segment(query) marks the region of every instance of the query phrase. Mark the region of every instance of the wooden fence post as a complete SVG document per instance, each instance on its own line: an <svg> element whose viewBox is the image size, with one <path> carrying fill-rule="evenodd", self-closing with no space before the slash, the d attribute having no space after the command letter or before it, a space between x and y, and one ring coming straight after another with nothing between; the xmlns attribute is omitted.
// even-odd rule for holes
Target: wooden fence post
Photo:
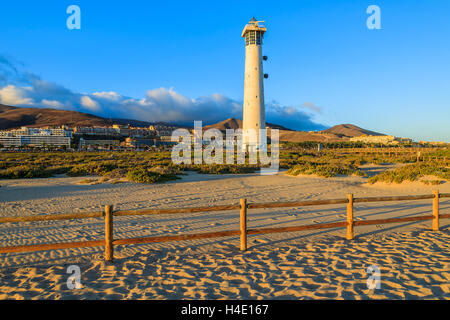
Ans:
<svg viewBox="0 0 450 320"><path fill-rule="evenodd" d="M433 192L434 196L433 201L433 231L439 231L439 190L434 190Z"/></svg>
<svg viewBox="0 0 450 320"><path fill-rule="evenodd" d="M110 262L113 261L113 216L112 214L113 210L113 206L106 205L105 208L105 260Z"/></svg>
<svg viewBox="0 0 450 320"><path fill-rule="evenodd" d="M348 194L347 196L348 200L347 209L347 240L351 240L354 238L353 229L353 194Z"/></svg>
<svg viewBox="0 0 450 320"><path fill-rule="evenodd" d="M241 233L240 240L240 247L241 251L246 251L247 249L247 200L245 199L241 199L240 202L241 207L240 212L240 229Z"/></svg>

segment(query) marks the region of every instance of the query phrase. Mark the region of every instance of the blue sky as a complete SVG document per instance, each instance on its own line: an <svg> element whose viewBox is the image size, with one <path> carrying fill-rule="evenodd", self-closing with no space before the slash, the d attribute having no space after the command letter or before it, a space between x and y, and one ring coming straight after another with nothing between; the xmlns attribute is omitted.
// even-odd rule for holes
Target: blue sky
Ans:
<svg viewBox="0 0 450 320"><path fill-rule="evenodd" d="M264 21L268 29L264 42L264 53L270 57L263 67L270 76L265 82L265 92L269 121L300 129L311 130L343 123L351 123L375 131L422 140L450 141L450 1L443 0L335 1L320 0L274 1L120 1L17 1L2 2L0 11L0 100L22 106L45 106L89 112L105 116L174 121L183 123L201 119L208 123L231 116L240 116L243 96L244 42L240 37L243 27L253 16ZM66 26L66 7L76 3L81 9L81 30L68 30ZM368 30L366 8L373 3L381 8L381 30Z"/></svg>

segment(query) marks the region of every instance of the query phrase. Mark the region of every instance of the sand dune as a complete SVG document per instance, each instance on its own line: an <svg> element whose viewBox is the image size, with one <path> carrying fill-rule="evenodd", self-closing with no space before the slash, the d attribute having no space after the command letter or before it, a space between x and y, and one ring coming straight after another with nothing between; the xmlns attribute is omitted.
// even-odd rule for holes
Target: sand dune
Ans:
<svg viewBox="0 0 450 320"><path fill-rule="evenodd" d="M355 228L357 238L353 241L342 240L346 230L332 229L249 237L250 250L244 253L238 251L238 238L223 238L115 247L115 264L105 264L102 260L103 247L0 255L0 298L17 299L104 299L223 299L227 298L244 299L315 299L319 298L356 299L386 298L391 299L450 299L450 220L442 220L442 232L430 232L431 221ZM368 186L365 179L358 177L341 177L330 179L314 177L289 177L282 173L272 178L256 175L218 176L200 175L192 173L181 180L161 185L120 184L80 185L76 183L84 178L60 178L1 181L0 212L2 216L51 214L100 210L104 204L113 204L118 209L170 208L238 203L240 198L246 198L251 202L285 201L342 198L349 192L359 196L428 194L437 187L414 183L397 186ZM227 230L239 229L239 212L223 212L165 215L138 217L116 217L114 226L115 238L120 238ZM5 246L99 239L103 239L103 221L99 219L82 220L0 225L0 245ZM249 210L249 227L284 226L341 221L345 220L345 205L332 205L317 207ZM355 207L356 220L431 214L431 201L421 201L359 204ZM382 289L369 291L366 286L366 268L373 264L380 267ZM68 265L80 265L83 289L69 290L66 285ZM441 199L441 213L450 213L450 200ZM443 192L450 192L449 182L438 187Z"/></svg>
<svg viewBox="0 0 450 320"><path fill-rule="evenodd" d="M198 299L433 299L450 298L450 234L448 229L443 233L423 232L413 232L401 234L366 237L350 242L337 238L313 242L306 240L293 240L274 243L267 241L252 241L253 247L247 252L240 252L233 241L224 241L205 247L176 249L172 248L147 250L126 258L117 259L112 265L99 260L80 262L82 289L72 291L66 287L68 265L61 265L4 269L0 273L2 280L0 298L31 299ZM381 289L369 290L366 285L366 267L377 264L381 271Z"/></svg>

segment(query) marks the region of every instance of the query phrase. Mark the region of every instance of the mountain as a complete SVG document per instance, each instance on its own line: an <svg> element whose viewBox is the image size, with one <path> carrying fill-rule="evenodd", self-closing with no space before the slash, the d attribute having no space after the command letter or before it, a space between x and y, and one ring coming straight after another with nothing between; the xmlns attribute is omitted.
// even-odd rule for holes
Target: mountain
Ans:
<svg viewBox="0 0 450 320"><path fill-rule="evenodd" d="M267 123L266 125L268 128L277 129L279 130L279 141L296 142L312 141L323 142L334 142L346 140L339 136L332 133L312 132L297 131L289 129L279 125ZM237 129L242 128L242 120L238 119L230 118L215 124L209 125L204 127L204 129L212 129L210 128L218 129L224 131L227 129ZM270 130L267 135L270 136Z"/></svg>
<svg viewBox="0 0 450 320"><path fill-rule="evenodd" d="M330 133L313 132L297 131L291 131L279 130L279 140L287 142L304 142L308 141L323 142L338 142L347 141L347 138L342 138L334 134Z"/></svg>
<svg viewBox="0 0 450 320"><path fill-rule="evenodd" d="M232 129L236 130L237 129L242 128L242 120L233 118L230 118L223 121L219 122L215 124L204 126L204 129L217 129L223 131L224 131L227 129Z"/></svg>
<svg viewBox="0 0 450 320"><path fill-rule="evenodd" d="M151 125L155 125L155 124L168 126L180 128L191 128L187 126L183 126L166 122L159 122L161 121L155 122L151 122L139 120L129 119L112 118L108 120L109 122L110 123L126 125L129 125L133 127L148 127Z"/></svg>
<svg viewBox="0 0 450 320"><path fill-rule="evenodd" d="M204 129L212 129L212 128L224 131L227 129L233 129L235 130L241 128L242 130L242 120L233 118L230 118L223 121L219 122L215 124L204 126ZM286 128L282 126L269 123L266 123L266 127L274 129L284 130L289 131L293 131L290 129Z"/></svg>
<svg viewBox="0 0 450 320"><path fill-rule="evenodd" d="M24 126L43 127L48 127L66 125L70 127L77 126L106 126L114 124L119 124L128 125L139 127L147 127L155 123L137 120L127 119L107 119L93 115L74 111L60 110L45 108L25 108L8 106L0 104L0 130L3 130L17 128ZM178 126L162 122L156 122L159 124Z"/></svg>
<svg viewBox="0 0 450 320"><path fill-rule="evenodd" d="M72 111L50 109L32 108L23 108L0 105L0 130L16 128L23 126L45 127L46 126L60 126L65 124L69 126L102 126L110 123L110 121L94 115Z"/></svg>
<svg viewBox="0 0 450 320"><path fill-rule="evenodd" d="M372 131L367 130L351 124L340 124L342 125L337 125L331 128L321 131L321 133L332 134L342 138L346 138L357 137L365 135L382 136L384 136L384 134L379 133Z"/></svg>
<svg viewBox="0 0 450 320"><path fill-rule="evenodd" d="M337 125L329 129L317 132L309 132L292 130L279 125L267 123L267 128L279 129L279 137L280 141L295 142L313 141L322 142L333 142L346 141L350 138L365 135L373 135L380 136L385 134L379 133L364 129L351 124L347 124ZM211 125L203 127L206 129L214 128L223 131L227 129L235 129L242 128L242 120L231 118ZM270 135L270 130L268 134Z"/></svg>

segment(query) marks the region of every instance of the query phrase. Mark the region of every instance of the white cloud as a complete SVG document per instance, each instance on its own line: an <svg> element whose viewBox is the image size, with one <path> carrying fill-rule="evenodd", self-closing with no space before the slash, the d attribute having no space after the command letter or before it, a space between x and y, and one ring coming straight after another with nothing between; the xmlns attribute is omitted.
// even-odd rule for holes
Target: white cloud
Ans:
<svg viewBox="0 0 450 320"><path fill-rule="evenodd" d="M64 108L64 105L60 102L55 100L51 100L43 99L41 102L43 105L54 108L59 109L60 109Z"/></svg>
<svg viewBox="0 0 450 320"><path fill-rule="evenodd" d="M152 122L171 122L179 124L193 125L194 120L202 120L205 125L221 121L227 118L242 118L242 103L219 93L197 98L190 98L180 94L172 88L159 88L148 90L143 98L135 98L127 97L113 91L95 92L91 94L83 94L72 91L60 85L42 79L34 74L18 71L17 64L0 55L0 76L11 82L2 87L0 82L0 102L7 105L18 106L48 107L89 113L108 118L134 119ZM283 106L275 102L266 103L266 121L295 129L315 130L324 127L313 122L310 116L299 107ZM313 104L304 104L305 108L314 109ZM16 76L8 76L12 74Z"/></svg>
<svg viewBox="0 0 450 320"><path fill-rule="evenodd" d="M100 107L99 103L95 101L91 98L88 96L82 96L81 99L81 105L89 110L96 112L100 111Z"/></svg>
<svg viewBox="0 0 450 320"><path fill-rule="evenodd" d="M313 112L317 113L321 113L322 112L322 108L321 106L317 106L315 105L311 102L306 102L301 106L304 108L308 109Z"/></svg>
<svg viewBox="0 0 450 320"><path fill-rule="evenodd" d="M108 118L115 118L134 119L152 122L169 122L192 125L195 120L202 120L205 125L221 121L229 117L242 118L242 104L221 94L215 94L194 99L179 94L172 88L159 88L147 91L145 98L137 99L126 97L114 92L98 92L91 94L80 94L40 79L33 82L32 87L20 87L9 85L0 89L0 102L7 105L20 106L49 107L58 109L71 110L89 113ZM284 125L288 128L310 130L321 129L324 127L313 122L310 116L303 112L299 107L287 106L282 106L275 102L266 103L266 118L268 122Z"/></svg>
<svg viewBox="0 0 450 320"><path fill-rule="evenodd" d="M94 96L97 98L109 100L114 101L119 101L122 97L121 95L115 92L111 91L112 92L94 92L93 95Z"/></svg>

